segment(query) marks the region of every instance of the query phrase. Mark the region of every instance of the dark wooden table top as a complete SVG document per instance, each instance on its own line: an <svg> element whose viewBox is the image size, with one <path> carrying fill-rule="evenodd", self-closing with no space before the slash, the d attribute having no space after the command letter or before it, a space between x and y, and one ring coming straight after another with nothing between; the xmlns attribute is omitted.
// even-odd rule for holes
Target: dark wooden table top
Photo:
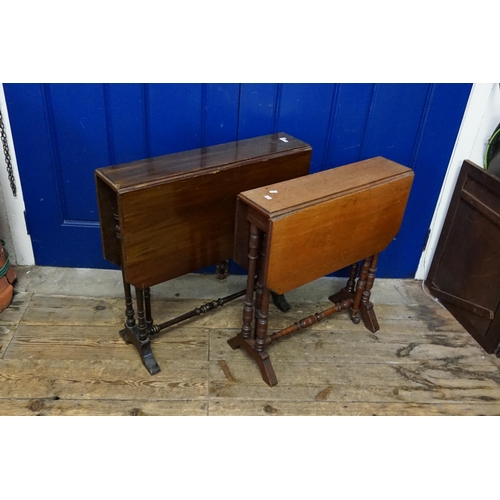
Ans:
<svg viewBox="0 0 500 500"><path fill-rule="evenodd" d="M236 163L242 164L272 155L287 154L293 150L301 149L310 151L311 147L302 141L293 137L286 133L282 132L274 134L242 140L145 159L97 169L96 174L117 190L121 192L174 180L189 175L205 174L211 171L217 172L230 167Z"/></svg>

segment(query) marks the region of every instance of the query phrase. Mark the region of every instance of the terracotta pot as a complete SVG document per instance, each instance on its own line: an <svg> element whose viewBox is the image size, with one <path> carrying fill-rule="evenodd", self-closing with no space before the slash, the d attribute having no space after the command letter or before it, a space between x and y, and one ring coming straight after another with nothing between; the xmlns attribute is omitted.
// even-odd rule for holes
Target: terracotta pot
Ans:
<svg viewBox="0 0 500 500"><path fill-rule="evenodd" d="M8 254L4 248L3 241L0 245L0 313L9 306L12 300L13 294L13 284L17 278L14 270L10 265Z"/></svg>

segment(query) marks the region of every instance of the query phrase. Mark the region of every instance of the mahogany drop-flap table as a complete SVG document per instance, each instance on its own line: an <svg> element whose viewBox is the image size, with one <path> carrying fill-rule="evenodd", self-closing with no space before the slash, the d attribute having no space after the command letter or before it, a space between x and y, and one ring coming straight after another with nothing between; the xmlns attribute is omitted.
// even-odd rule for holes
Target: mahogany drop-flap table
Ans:
<svg viewBox="0 0 500 500"><path fill-rule="evenodd" d="M221 299L214 300L185 314L158 325L154 324L151 311L150 287L160 283L219 263L219 278L227 274L227 264L233 253L235 207L237 193L264 185L308 175L312 151L311 146L285 133L284 132L96 169L95 175L104 258L122 268L126 308L126 327L119 332L124 340L135 345L143 363L151 374L157 373L160 369L153 355L150 344L151 337L167 327L218 307L245 294L244 290ZM136 289L137 322L133 306L131 286Z"/></svg>
<svg viewBox="0 0 500 500"><path fill-rule="evenodd" d="M236 219L234 260L248 270L247 287L243 312L243 322L241 332L227 342L234 349L242 346L255 360L267 385L274 386L278 382L266 348L273 342L284 336L307 327L341 310L350 309L351 319L358 324L361 318L371 333L380 329L370 298L375 277L378 254L386 248L400 229L414 175L413 170L381 157L371 159L246 191L238 195ZM335 304L332 308L308 317L280 331L271 334L267 333L270 291L282 294L349 265L350 273L346 288L328 298Z"/></svg>

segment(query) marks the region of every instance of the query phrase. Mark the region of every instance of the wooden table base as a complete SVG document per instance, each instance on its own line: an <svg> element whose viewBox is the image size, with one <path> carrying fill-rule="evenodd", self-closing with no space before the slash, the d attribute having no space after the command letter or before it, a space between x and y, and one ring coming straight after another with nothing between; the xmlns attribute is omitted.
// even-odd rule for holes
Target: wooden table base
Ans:
<svg viewBox="0 0 500 500"><path fill-rule="evenodd" d="M232 349L243 347L248 354L252 356L259 366L263 380L271 387L277 385L277 379L267 351L256 341L255 337L245 337L242 332L229 340L228 343ZM350 308L352 304L352 299L345 299L326 310L307 317L295 323L284 329L264 337L264 345L267 346L285 336L308 327L336 313Z"/></svg>
<svg viewBox="0 0 500 500"><path fill-rule="evenodd" d="M246 289L222 298L217 299L204 304L188 312L160 324L156 325L153 320L151 306L151 296L149 288L142 289L135 286L137 314L137 323L133 303L131 286L126 280L123 274L123 280L126 310L125 311L126 318L125 327L119 333L123 340L128 344L133 344L136 348L143 364L151 375L157 374L161 370L155 359L151 347L151 343L152 337L169 327L186 320L213 310L224 305L229 302L246 294Z"/></svg>
<svg viewBox="0 0 500 500"><path fill-rule="evenodd" d="M357 263L351 265L350 270L350 275L345 288L339 292L329 297L329 300L335 303L345 299L352 299L351 316L351 320L357 325L360 321L359 314L364 323L365 327L373 333L379 330L379 325L373 308L373 304L369 301L375 277L378 255L375 255L364 260L361 269L360 275L356 285L355 280L357 275L359 264Z"/></svg>
<svg viewBox="0 0 500 500"><path fill-rule="evenodd" d="M307 317L277 332L271 334L267 334L269 301L271 291L265 286L266 280L265 256L262 251L265 234L252 224L250 224L247 289L243 313L243 322L241 331L227 342L232 349L242 347L256 362L260 369L263 380L271 387L277 385L277 378L265 347L285 336L304 329L342 310L350 310L351 320L358 325L360 321L360 314L367 329L375 333L379 328L378 322L373 307L369 300L375 277L378 255L373 255L363 261L358 279L356 280L359 265L356 263L351 265L349 278L345 288L328 298L336 305L326 310ZM257 284L254 280L258 269L258 275Z"/></svg>
<svg viewBox="0 0 500 500"><path fill-rule="evenodd" d="M137 350L143 364L152 376L161 370L152 352L151 343L153 336L170 327L185 320L204 314L228 303L246 294L246 289L240 291L225 297L213 300L174 318L159 324L154 324L151 307L151 296L149 288L142 289L135 288L136 295L137 321L133 305L131 286L122 275L124 288L126 321L123 329L118 332L126 344L133 344ZM284 296L275 294L273 300L278 308L284 312L291 309ZM228 261L224 261L217 266L217 279L225 279L228 274Z"/></svg>

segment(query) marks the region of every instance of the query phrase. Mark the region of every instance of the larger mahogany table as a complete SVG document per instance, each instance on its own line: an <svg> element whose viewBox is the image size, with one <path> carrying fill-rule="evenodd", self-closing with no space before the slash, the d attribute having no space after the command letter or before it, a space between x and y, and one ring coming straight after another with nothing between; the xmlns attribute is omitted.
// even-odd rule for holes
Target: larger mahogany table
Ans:
<svg viewBox="0 0 500 500"><path fill-rule="evenodd" d="M260 368L264 381L272 387L278 383L266 348L273 342L289 334L307 327L341 310L350 309L351 318L356 323L363 319L365 326L373 333L380 328L369 298L375 277L378 255L395 237L401 225L413 178L413 170L381 157L378 157L303 177L269 185L238 194L236 222L234 260L248 269L247 287L243 313L243 324L240 333L227 342L233 349L242 347L254 358ZM270 291L282 294L349 265L350 276L345 288L328 298L335 304L332 308L308 317L280 331L271 334L267 333ZM359 277L355 283L360 261L362 261Z"/></svg>
<svg viewBox="0 0 500 500"><path fill-rule="evenodd" d="M135 345L144 364L152 375L160 370L151 350L150 341L152 336L167 327L220 306L232 299L244 295L244 291L213 301L183 315L159 325L153 324L149 287L211 265L227 262L233 255L234 219L237 194L242 191L308 174L312 150L309 145L285 133L274 134L97 169L95 174L104 258L122 268L126 307L126 328L119 333L125 341ZM131 285L136 289L137 322L132 304Z"/></svg>

